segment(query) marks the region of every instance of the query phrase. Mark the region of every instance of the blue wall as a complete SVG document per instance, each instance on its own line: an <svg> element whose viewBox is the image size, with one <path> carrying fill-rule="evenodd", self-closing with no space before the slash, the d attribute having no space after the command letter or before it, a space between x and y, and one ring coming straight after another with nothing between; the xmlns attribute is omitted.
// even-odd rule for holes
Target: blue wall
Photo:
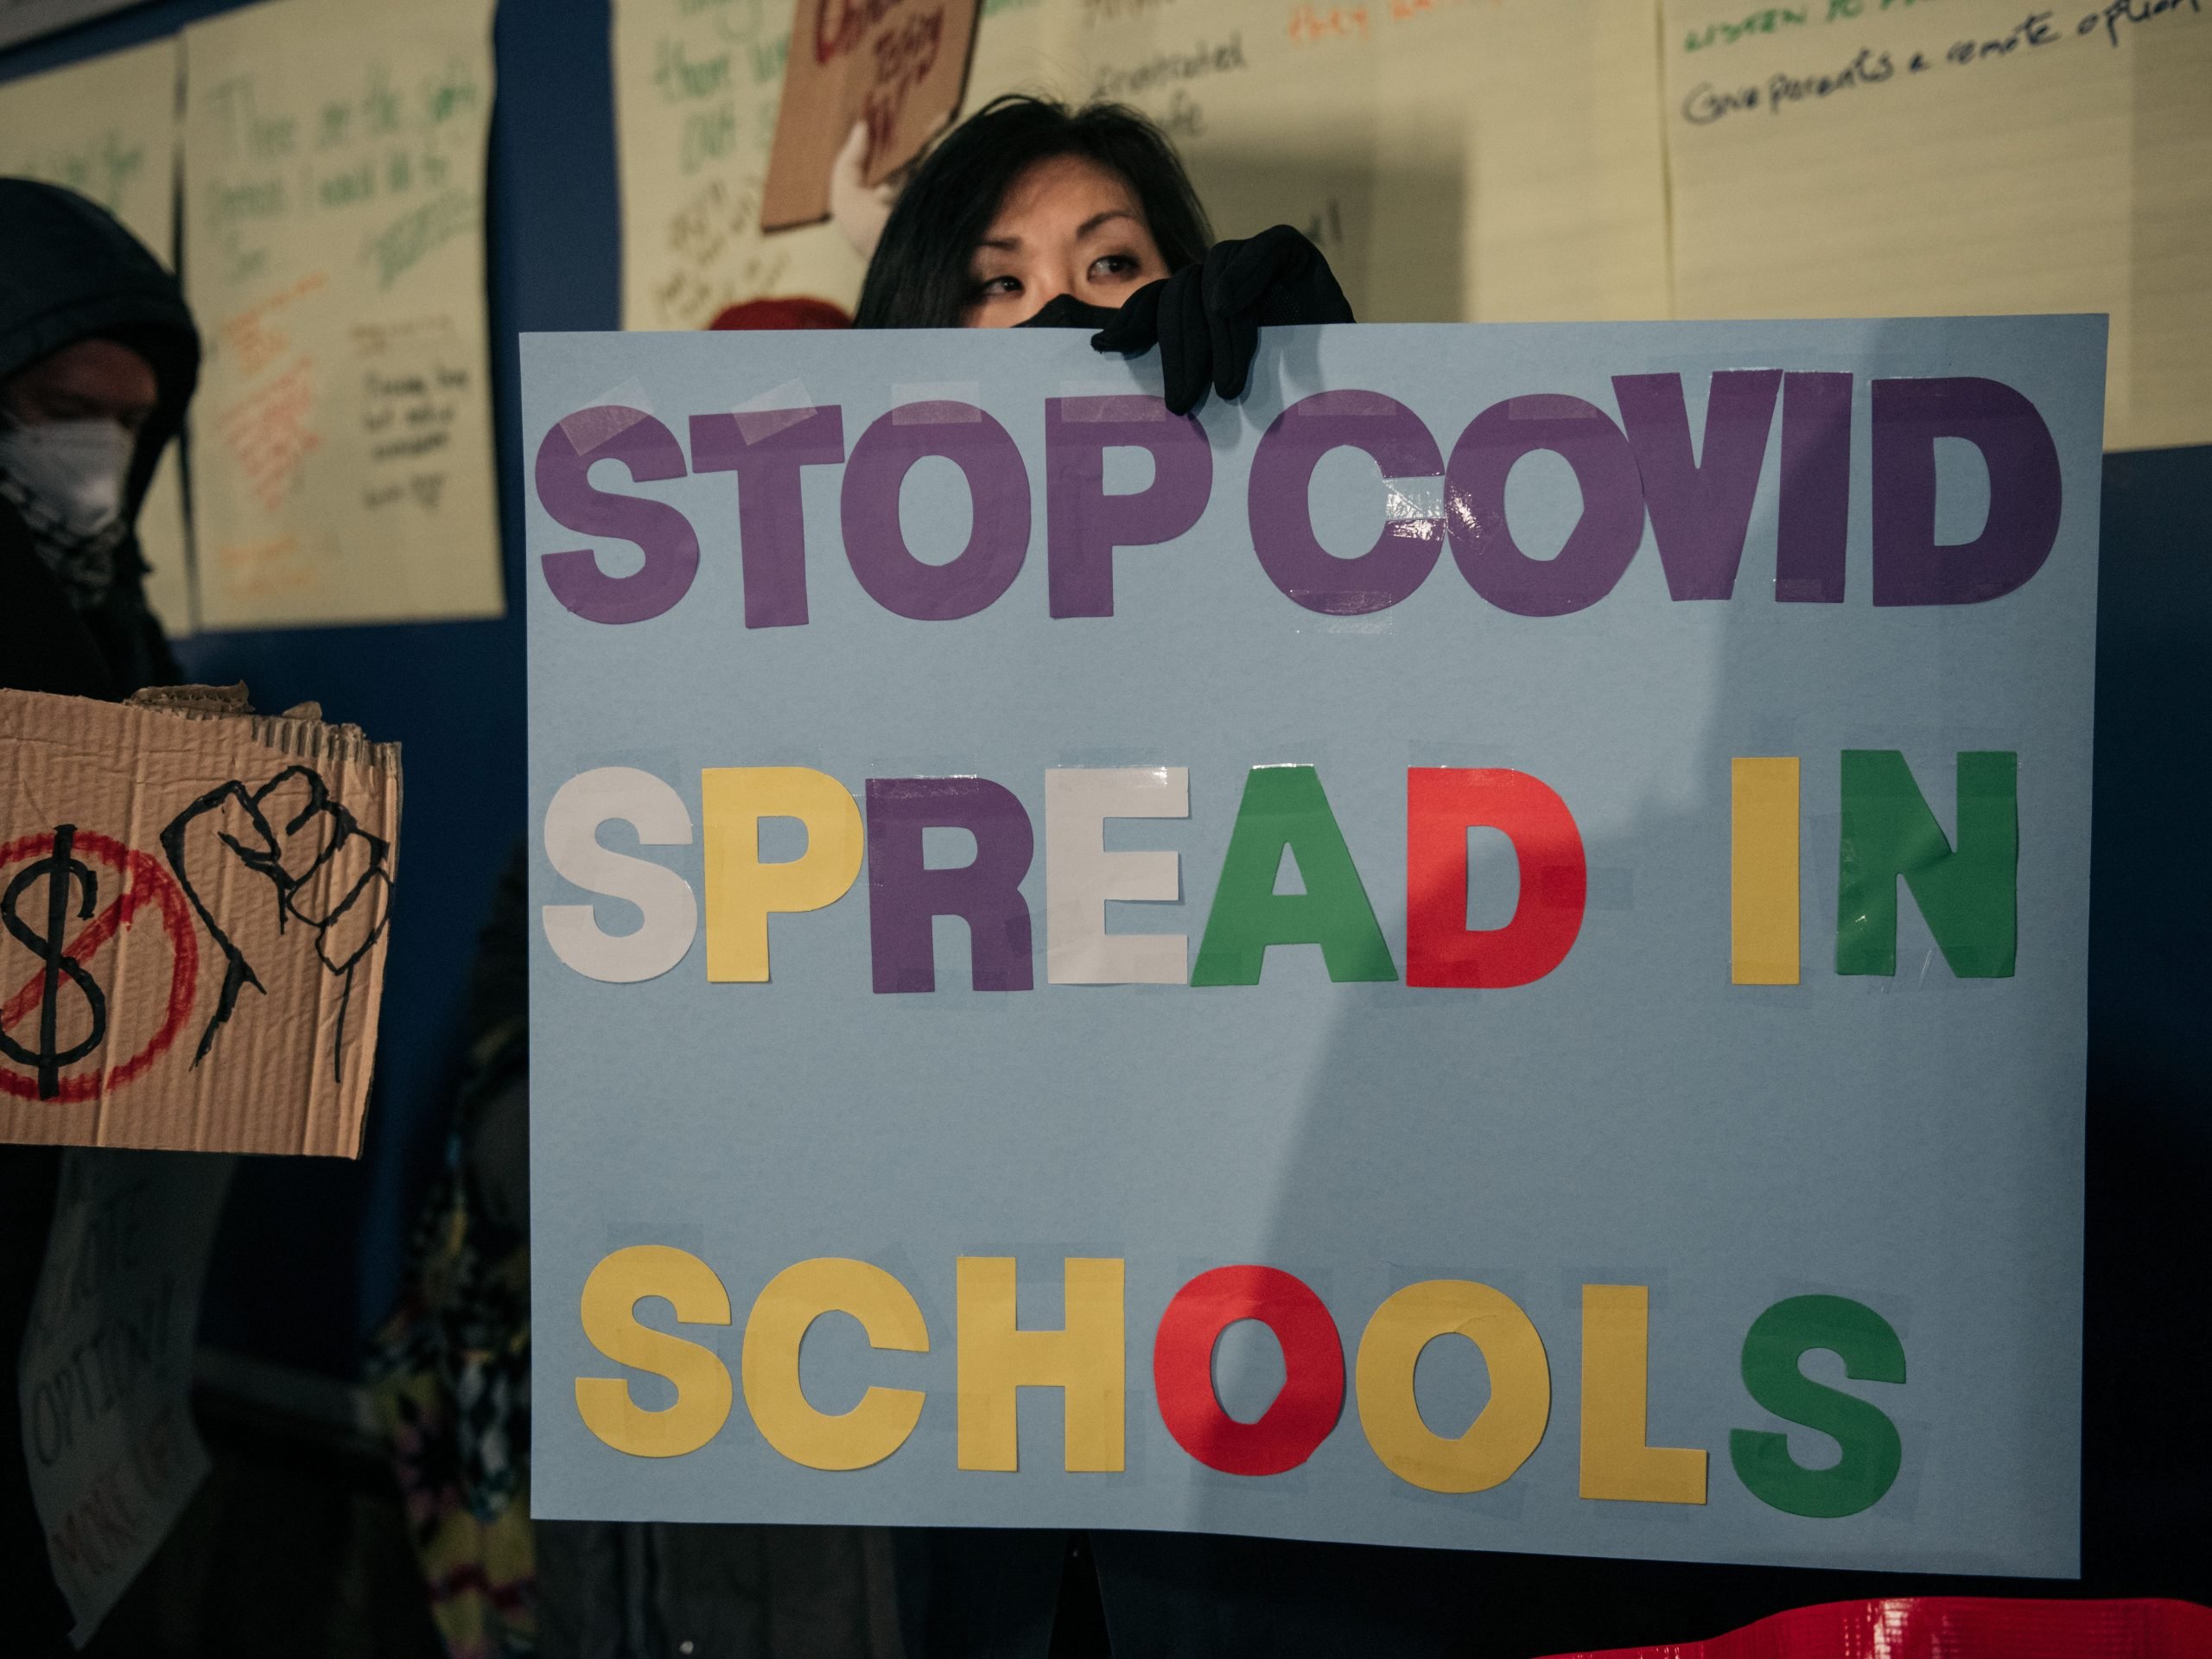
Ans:
<svg viewBox="0 0 2212 1659"><path fill-rule="evenodd" d="M2147 1523L2171 1512L2178 1468L2212 1473L2212 1431L2185 1389L2212 1363L2202 1320L2179 1328L2167 1299L2174 1272L2206 1252L2205 1175L2212 1162L2205 1022L2212 1003L2212 874L2194 846L2212 788L2212 448L2107 458L2100 639L2091 1016L2089 1338L2088 1436L2094 1510L2097 1481L2148 1482L2112 1499ZM252 1160L234 1189L211 1284L207 1333L226 1346L345 1376L395 1293L415 1197L437 1154L474 936L506 849L524 830L524 652L518 619L495 622L209 635L183 652L196 678L247 681L264 708L307 699L406 747L406 817L377 1090L361 1163ZM509 608L518 611L522 472L515 427L517 333L617 326L619 244L606 0L506 0L497 27L498 99L491 143L489 286ZM164 0L0 55L0 80L151 39L227 7L221 0Z"/></svg>

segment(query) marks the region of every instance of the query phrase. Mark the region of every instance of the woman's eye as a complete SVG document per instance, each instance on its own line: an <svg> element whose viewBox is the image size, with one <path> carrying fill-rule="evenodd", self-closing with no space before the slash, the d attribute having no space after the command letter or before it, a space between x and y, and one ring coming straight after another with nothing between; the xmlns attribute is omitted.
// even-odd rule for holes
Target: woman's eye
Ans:
<svg viewBox="0 0 2212 1659"><path fill-rule="evenodd" d="M1103 257L1093 262L1090 272L1095 280L1128 276L1139 270L1139 261L1132 256L1125 254L1114 254Z"/></svg>
<svg viewBox="0 0 2212 1659"><path fill-rule="evenodd" d="M1019 278L1009 275L984 279L978 290L979 297L994 298L1018 296L1022 290Z"/></svg>

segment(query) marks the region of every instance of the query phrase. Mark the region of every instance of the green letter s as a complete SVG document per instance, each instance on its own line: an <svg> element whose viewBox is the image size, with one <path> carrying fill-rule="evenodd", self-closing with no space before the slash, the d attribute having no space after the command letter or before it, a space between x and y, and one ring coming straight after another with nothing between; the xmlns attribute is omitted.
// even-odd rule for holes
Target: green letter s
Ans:
<svg viewBox="0 0 2212 1659"><path fill-rule="evenodd" d="M1808 1470L1792 1460L1784 1433L1738 1429L1730 1433L1731 1462L1745 1487L1762 1502L1787 1513L1818 1518L1842 1517L1866 1510L1885 1496L1900 1471L1902 1450L1897 1429L1885 1414L1865 1400L1809 1380L1798 1369L1803 1354L1820 1348L1841 1356L1847 1376L1855 1380L1902 1383L1907 1376L1904 1350L1892 1327L1873 1310L1857 1301L1828 1295L1802 1295L1782 1300L1762 1313L1745 1335L1741 1363L1743 1380L1753 1400L1775 1415L1833 1437L1841 1446L1841 1459L1832 1467Z"/></svg>

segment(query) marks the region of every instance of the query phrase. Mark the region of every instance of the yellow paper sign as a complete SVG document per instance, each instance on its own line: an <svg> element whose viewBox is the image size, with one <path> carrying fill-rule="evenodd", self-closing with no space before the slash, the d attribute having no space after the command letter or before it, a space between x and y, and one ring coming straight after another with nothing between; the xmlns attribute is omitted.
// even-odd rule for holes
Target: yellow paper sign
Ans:
<svg viewBox="0 0 2212 1659"><path fill-rule="evenodd" d="M226 627L495 615L503 608L493 496L483 276L482 185L492 92L489 0L400 0L367 8L337 0L276 0L187 29L185 270L207 353L193 424L199 593L203 625Z"/></svg>
<svg viewBox="0 0 2212 1659"><path fill-rule="evenodd" d="M1202 8L1101 7L1071 0L982 0L964 109L1011 91L1130 104L1160 124L1184 157L1219 234L1243 237L1281 221L1299 226L1325 251L1363 321L1422 321L1659 317L1669 307L1656 0L1372 0L1358 6L1211 0ZM791 33L791 8L755 0L701 8L680 0L617 0L615 36L625 240L625 326L702 327L725 305L760 296L815 296L849 306L857 296L865 262L833 225L764 233L762 200Z"/></svg>
<svg viewBox="0 0 2212 1659"><path fill-rule="evenodd" d="M1753 10L1717 0L1669 0L1665 9L1666 113L1678 315L1795 317L2098 312L2112 315L2105 442L2114 449L2212 440L2212 334L2202 323L2212 286L2212 20L2192 6L2076 6L2033 11L2004 0L1901 5L1860 0Z"/></svg>

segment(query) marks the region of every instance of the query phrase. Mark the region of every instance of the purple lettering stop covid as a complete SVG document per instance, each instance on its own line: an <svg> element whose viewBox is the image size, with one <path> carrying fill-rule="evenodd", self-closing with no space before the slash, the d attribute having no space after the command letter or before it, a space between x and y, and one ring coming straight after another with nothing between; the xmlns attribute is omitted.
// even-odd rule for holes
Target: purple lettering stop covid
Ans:
<svg viewBox="0 0 2212 1659"><path fill-rule="evenodd" d="M1567 393L1522 393L1491 403L1454 436L1448 450L1421 413L1380 392L1347 387L1301 397L1277 415L1252 448L1242 504L1258 575L1253 598L1333 615L1358 615L1403 603L1428 579L1446 544L1467 587L1496 608L1533 619L1573 614L1611 594L1649 536L1673 601L1732 601L1773 451L1775 601L1834 604L1845 601L1856 420L1869 435L1871 603L1881 607L1980 604L2013 592L2033 577L2055 546L2064 499L2056 447L2043 414L2014 387L1974 377L1872 379L1862 405L1850 373L1764 367L1712 373L1697 419L1680 373L1613 376L1614 412ZM1008 425L974 404L941 399L904 403L871 418L848 451L845 410L836 404L689 416L687 447L661 418L627 405L590 405L552 424L539 439L533 474L539 505L562 529L635 554L562 547L540 560L549 592L577 618L610 626L651 622L687 598L704 556L737 562L746 628L807 625L810 538L802 480L807 467L842 467L837 485L842 552L861 590L889 613L927 623L969 618L1001 601L1022 573L1042 486L1047 611L1055 620L1114 617L1118 557L1129 550L1170 550L1213 508L1217 461L1204 426L1145 395L1046 398L1029 432L1041 444L1041 480ZM1317 467L1339 448L1363 453L1389 486L1392 505L1370 547L1349 557L1323 545L1308 507ZM902 525L901 496L909 472L931 457L957 467L971 507L967 544L942 563L917 556ZM1516 537L1506 487L1521 461L1543 452L1565 461L1580 491L1580 510L1555 555L1534 555ZM1938 442L1970 447L1987 473L1987 516L1971 540L1938 541ZM734 546L710 538L668 497L621 487L728 473L736 493ZM1108 489L1108 454L1140 452L1152 475L1140 489ZM1149 553L1120 575L1149 584L1175 582L1173 560Z"/></svg>

